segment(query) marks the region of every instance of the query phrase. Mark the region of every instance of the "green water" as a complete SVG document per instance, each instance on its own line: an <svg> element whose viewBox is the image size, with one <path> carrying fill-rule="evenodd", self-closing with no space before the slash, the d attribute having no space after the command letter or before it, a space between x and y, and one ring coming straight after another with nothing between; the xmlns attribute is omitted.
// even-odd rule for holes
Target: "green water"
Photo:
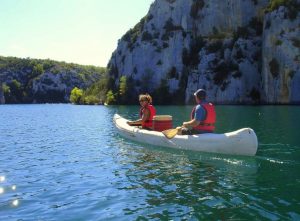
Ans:
<svg viewBox="0 0 300 221"><path fill-rule="evenodd" d="M300 106L217 106L217 132L221 133L248 126L255 130L259 143L258 151L256 157L242 157L176 150L136 143L121 137L112 123L112 117L116 112L131 120L137 118L139 106L101 106L49 105L0 105L0 220L300 220ZM169 114L173 116L175 126L188 119L192 106L156 106L158 114Z"/></svg>
<svg viewBox="0 0 300 221"><path fill-rule="evenodd" d="M259 220L263 219L272 220L283 220L287 219L294 220L300 220L300 106L224 106L216 106L217 116L216 133L222 133L244 127L250 127L255 130L259 143L258 151L256 157L230 157L218 156L190 153L186 153L196 165L191 171L193 171L195 182L193 186L197 188L199 184L209 182L213 179L213 184L209 185L209 189L204 188L206 193L204 198L201 194L198 200L192 193L186 200L191 200L200 204L198 209L206 215L195 216L198 218L207 218L206 214L200 199L206 200L206 194L209 195L208 199L212 199L212 207L216 209L207 213L211 217L221 219L240 219L244 220L251 219L255 217ZM188 119L192 106L161 106L157 108L159 114L171 114L175 121L174 126L181 125L181 122ZM120 107L117 112L131 118L135 118L131 114L137 107L124 108ZM203 171L206 171L203 179ZM223 165L224 161L228 163ZM206 170L202 168L207 166ZM247 203L243 202L245 198ZM172 181L175 182L176 178Z"/></svg>

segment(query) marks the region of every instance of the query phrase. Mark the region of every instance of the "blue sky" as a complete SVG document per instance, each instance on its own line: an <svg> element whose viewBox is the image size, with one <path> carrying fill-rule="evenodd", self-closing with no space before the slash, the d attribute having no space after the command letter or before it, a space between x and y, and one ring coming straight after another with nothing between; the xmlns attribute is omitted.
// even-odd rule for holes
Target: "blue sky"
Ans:
<svg viewBox="0 0 300 221"><path fill-rule="evenodd" d="M100 66L106 66L113 51L116 49L118 40L143 17L147 14L151 4L154 0L0 0L0 56L6 56L25 57L57 60L62 61Z"/></svg>

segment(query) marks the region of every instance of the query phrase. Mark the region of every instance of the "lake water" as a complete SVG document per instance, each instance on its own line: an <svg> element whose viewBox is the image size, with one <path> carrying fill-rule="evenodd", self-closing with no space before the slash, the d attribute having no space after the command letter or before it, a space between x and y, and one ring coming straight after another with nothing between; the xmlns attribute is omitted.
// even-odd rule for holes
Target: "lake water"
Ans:
<svg viewBox="0 0 300 221"><path fill-rule="evenodd" d="M137 118L138 106L80 106L60 104L46 104L42 105L0 105L0 220L153 220L300 220L300 106L217 106L217 132L222 133L244 127L251 127L256 131L259 141L259 147L256 157L245 157L211 154L176 150L139 144L120 137L112 123L113 114L118 113L130 119ZM157 106L157 113L162 114L172 114L176 126L188 118L192 106Z"/></svg>

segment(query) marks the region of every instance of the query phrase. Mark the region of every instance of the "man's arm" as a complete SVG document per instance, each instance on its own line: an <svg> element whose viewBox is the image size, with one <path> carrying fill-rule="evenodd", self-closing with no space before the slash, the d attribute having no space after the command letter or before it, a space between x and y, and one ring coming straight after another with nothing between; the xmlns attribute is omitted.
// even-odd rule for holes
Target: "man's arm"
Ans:
<svg viewBox="0 0 300 221"><path fill-rule="evenodd" d="M186 128L190 129L199 125L200 123L200 121L195 120L197 119L192 119L192 120L187 122L183 122L183 123L182 127L186 127Z"/></svg>
<svg viewBox="0 0 300 221"><path fill-rule="evenodd" d="M195 115L193 116L194 118L192 120L185 122L184 121L182 126L190 129L199 125L201 121L203 121L205 118L205 112L204 108L200 105L198 105L195 111Z"/></svg>

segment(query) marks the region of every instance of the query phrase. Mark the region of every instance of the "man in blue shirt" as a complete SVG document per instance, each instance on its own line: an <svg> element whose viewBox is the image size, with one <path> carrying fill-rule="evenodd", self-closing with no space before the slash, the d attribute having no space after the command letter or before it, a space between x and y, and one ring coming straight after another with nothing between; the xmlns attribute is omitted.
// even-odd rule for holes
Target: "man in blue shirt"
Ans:
<svg viewBox="0 0 300 221"><path fill-rule="evenodd" d="M181 135L188 135L205 133L209 133L214 131L215 126L214 126L216 119L216 115L215 110L213 105L205 100L206 98L206 91L203 89L198 89L194 94L197 105L194 107L191 113L191 120L186 122L183 122L182 126L177 128L178 130L178 134Z"/></svg>

